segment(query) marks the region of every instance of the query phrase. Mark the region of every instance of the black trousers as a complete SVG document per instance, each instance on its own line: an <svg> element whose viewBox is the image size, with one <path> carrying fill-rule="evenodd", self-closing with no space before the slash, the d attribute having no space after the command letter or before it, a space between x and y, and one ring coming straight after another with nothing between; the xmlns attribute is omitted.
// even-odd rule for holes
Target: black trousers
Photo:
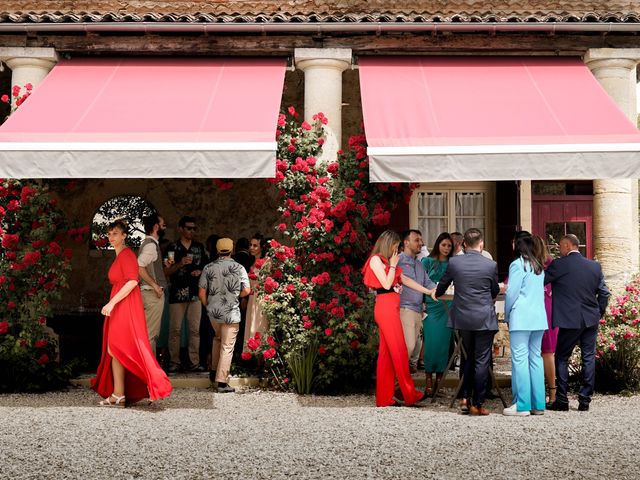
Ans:
<svg viewBox="0 0 640 480"><path fill-rule="evenodd" d="M567 393L568 385L568 361L572 353L575 346L579 344L581 350L582 366L582 382L579 393L579 401L586 404L590 403L595 386L595 360L596 342L598 330L598 324L591 327L586 327L579 329L571 329L559 328L557 345L555 355L556 377L556 400L560 403L568 403Z"/></svg>
<svg viewBox="0 0 640 480"><path fill-rule="evenodd" d="M481 406L485 402L487 382L489 376L489 372L493 342L496 331L479 331L459 330L461 335L464 347L467 353L467 359L464 365L464 379L462 388L463 398L467 398L472 397L472 404L475 406Z"/></svg>

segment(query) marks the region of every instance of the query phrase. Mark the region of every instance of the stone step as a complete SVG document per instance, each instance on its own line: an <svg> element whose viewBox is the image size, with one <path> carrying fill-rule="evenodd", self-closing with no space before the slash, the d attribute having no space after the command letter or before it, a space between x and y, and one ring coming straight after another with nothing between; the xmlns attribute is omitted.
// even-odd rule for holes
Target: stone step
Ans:
<svg viewBox="0 0 640 480"><path fill-rule="evenodd" d="M210 387L211 383L207 372L202 373L174 374L168 376L174 388L185 388L206 389ZM266 384L266 380L255 377L231 377L228 384L233 387L258 387ZM89 387L92 375L86 374L70 380L71 385ZM496 381L501 388L510 388L512 378L508 375L496 373ZM458 379L457 372L453 372L447 376L445 383L445 388L453 389L457 387ZM412 377L416 386L421 389L425 387L425 374L420 372L413 375Z"/></svg>

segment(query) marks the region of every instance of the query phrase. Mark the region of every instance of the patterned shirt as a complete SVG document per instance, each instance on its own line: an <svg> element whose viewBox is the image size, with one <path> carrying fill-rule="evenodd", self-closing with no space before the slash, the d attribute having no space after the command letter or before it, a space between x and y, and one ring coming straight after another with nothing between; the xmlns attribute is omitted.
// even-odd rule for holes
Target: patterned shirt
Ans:
<svg viewBox="0 0 640 480"><path fill-rule="evenodd" d="M180 268L170 276L170 286L169 303L179 303L195 301L198 299L198 277L191 274L193 271L202 270L206 262L205 247L200 243L193 240L187 250L180 240L169 246L168 251L173 251L175 256L175 262L178 263L187 255L191 255L193 259L192 263L184 266Z"/></svg>
<svg viewBox="0 0 640 480"><path fill-rule="evenodd" d="M241 322L239 295L243 289L250 287L248 275L244 267L229 257L221 257L205 267L200 278L199 287L207 291L207 311L209 318L212 322L232 324Z"/></svg>

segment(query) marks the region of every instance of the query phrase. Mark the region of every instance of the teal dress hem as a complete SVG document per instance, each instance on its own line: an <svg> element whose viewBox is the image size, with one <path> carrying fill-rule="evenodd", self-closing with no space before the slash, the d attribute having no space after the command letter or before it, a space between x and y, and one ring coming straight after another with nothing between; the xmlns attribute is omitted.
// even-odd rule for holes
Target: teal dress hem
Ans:
<svg viewBox="0 0 640 480"><path fill-rule="evenodd" d="M446 368L449 357L449 349L453 331L447 326L448 320L448 308L450 308L451 301L446 301L447 305L447 309L444 305L445 301L434 301L429 297L425 295L426 316L423 321L424 345L424 366L425 372L431 372L442 373ZM422 259L423 265L430 279L435 283L439 282L446 270L448 265L448 261L442 262L432 257L426 257Z"/></svg>

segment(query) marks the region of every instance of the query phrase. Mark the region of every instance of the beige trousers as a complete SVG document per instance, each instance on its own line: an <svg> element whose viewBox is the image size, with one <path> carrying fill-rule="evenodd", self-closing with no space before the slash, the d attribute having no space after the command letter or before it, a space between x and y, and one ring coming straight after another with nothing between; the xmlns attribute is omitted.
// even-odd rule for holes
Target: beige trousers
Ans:
<svg viewBox="0 0 640 480"><path fill-rule="evenodd" d="M212 322L215 333L212 345L212 369L216 371L215 382L227 383L235 344L240 325L237 323L230 324L224 323Z"/></svg>
<svg viewBox="0 0 640 480"><path fill-rule="evenodd" d="M170 311L169 346L169 351L172 365L177 366L180 362L180 344L181 328L184 316L187 315L187 322L189 339L188 344L188 352L190 361L192 365L200 365L199 355L200 337L199 333L202 310L200 300L190 302L174 303L169 305Z"/></svg>
<svg viewBox="0 0 640 480"><path fill-rule="evenodd" d="M420 351L419 343L420 333L422 326L423 314L406 308L400 308L400 315L405 341L407 348L409 360L411 365L416 367Z"/></svg>
<svg viewBox="0 0 640 480"><path fill-rule="evenodd" d="M153 290L142 289L141 293L144 307L149 340L154 356L156 353L156 345L159 335L161 327L161 321L164 308L164 293L159 299Z"/></svg>

